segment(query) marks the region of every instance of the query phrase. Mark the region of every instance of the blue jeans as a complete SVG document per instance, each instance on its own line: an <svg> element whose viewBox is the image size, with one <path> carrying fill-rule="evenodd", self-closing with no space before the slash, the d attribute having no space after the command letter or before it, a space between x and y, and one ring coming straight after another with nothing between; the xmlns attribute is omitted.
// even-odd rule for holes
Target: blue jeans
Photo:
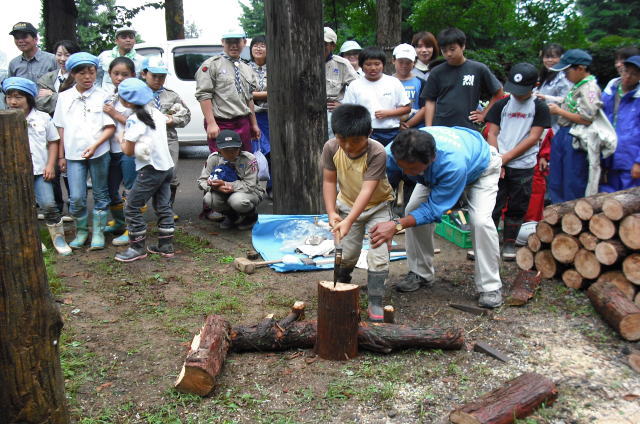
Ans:
<svg viewBox="0 0 640 424"><path fill-rule="evenodd" d="M135 162L135 158L128 156L121 152L110 153L109 175L108 180L109 195L111 200L111 205L116 205L122 203L122 199L119 192L120 184L123 183L126 191L130 191L132 187L136 177Z"/></svg>
<svg viewBox="0 0 640 424"><path fill-rule="evenodd" d="M55 224L60 222L61 216L55 200L52 182L44 180L43 175L34 175L34 189L36 201L44 213L46 222L48 224Z"/></svg>
<svg viewBox="0 0 640 424"><path fill-rule="evenodd" d="M94 210L107 210L110 203L108 180L110 157L109 153L102 156L85 160L67 160L67 174L69 183L70 195L70 213L77 218L87 216L87 173L91 174L92 184L92 189L94 200Z"/></svg>

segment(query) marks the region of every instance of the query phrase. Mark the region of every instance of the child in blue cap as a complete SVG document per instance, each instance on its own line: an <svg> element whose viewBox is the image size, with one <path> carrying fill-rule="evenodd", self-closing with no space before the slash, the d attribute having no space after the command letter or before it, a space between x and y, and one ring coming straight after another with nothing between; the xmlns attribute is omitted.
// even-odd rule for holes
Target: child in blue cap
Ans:
<svg viewBox="0 0 640 424"><path fill-rule="evenodd" d="M75 87L59 94L53 120L60 134L60 148L58 155L60 171L67 173L69 183L70 211L76 221L76 237L70 244L71 248L78 249L84 245L88 237L87 187L86 183L87 173L91 175L94 202L92 236L90 250L104 249L104 229L107 219L110 200L108 186L108 179L110 158L108 141L115 132L115 123L103 110L103 105L110 95L95 85L97 71L98 59L89 53L79 52L70 56L65 65L75 82Z"/></svg>
<svg viewBox="0 0 640 424"><path fill-rule="evenodd" d="M51 118L47 113L36 110L35 98L38 92L36 84L30 80L19 77L6 78L2 83L2 90L6 96L6 103L9 108L23 111L26 119L34 176L34 186L36 201L44 211L47 226L55 249L60 255L68 255L72 252L65 240L62 218L55 201L51 180L55 177L55 170L58 153L58 143L60 138Z"/></svg>
<svg viewBox="0 0 640 424"><path fill-rule="evenodd" d="M173 178L174 164L169 151L166 127L167 117L149 104L153 99L153 92L143 81L130 77L121 83L118 90L122 104L132 109L133 113L127 120L121 145L123 153L135 157L137 177L127 199L125 210L125 218L129 235L129 247L126 251L118 253L115 257L116 261L129 262L145 258L148 251L169 258L174 256L173 242L174 228L174 217L171 205L171 194L170 185ZM140 209L153 197L153 206L158 219L158 244L145 248L147 226Z"/></svg>

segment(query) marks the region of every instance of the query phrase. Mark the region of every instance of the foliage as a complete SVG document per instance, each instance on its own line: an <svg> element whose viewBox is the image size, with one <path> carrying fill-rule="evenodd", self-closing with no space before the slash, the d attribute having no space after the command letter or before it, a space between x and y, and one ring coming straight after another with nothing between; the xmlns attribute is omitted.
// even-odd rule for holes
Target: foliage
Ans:
<svg viewBox="0 0 640 424"><path fill-rule="evenodd" d="M577 0L577 4L584 18L586 25L586 32L587 38L591 41L598 41L604 37L612 35L629 38L640 39L640 3L636 0Z"/></svg>
<svg viewBox="0 0 640 424"><path fill-rule="evenodd" d="M241 25L249 37L254 37L257 35L261 35L266 33L266 24L264 8L264 0L249 0L247 5L242 1L238 0L238 2L243 11L242 16L239 18Z"/></svg>
<svg viewBox="0 0 640 424"><path fill-rule="evenodd" d="M199 37L202 30L196 23L191 21L192 22L188 21L185 24L184 33L185 31L185 38L188 39L197 38Z"/></svg>

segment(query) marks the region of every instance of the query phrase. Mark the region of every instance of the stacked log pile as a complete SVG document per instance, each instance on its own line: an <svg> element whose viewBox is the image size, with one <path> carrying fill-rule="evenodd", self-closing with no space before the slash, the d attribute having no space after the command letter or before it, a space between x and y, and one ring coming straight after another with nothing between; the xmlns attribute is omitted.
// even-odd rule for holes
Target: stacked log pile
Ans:
<svg viewBox="0 0 640 424"><path fill-rule="evenodd" d="M598 312L627 340L640 340L640 187L630 189L613 193L602 193L592 196L548 206L543 213L543 220L539 222L535 232L529 236L526 246L519 249L516 256L516 263L523 270L537 270L542 278L561 278L565 285L574 289L589 289L588 294ZM637 329L629 328L637 325Z"/></svg>

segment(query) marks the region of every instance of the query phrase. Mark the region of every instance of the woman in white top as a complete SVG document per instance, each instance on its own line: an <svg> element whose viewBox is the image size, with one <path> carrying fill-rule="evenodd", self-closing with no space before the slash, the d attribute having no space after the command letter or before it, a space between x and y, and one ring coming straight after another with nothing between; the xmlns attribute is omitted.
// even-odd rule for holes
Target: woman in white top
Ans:
<svg viewBox="0 0 640 424"><path fill-rule="evenodd" d="M565 76L564 72L553 71L552 67L559 62L564 50L562 46L558 44L552 43L545 46L542 51L542 56L543 66L540 73L539 80L539 85L534 91L535 95L549 104L553 103L560 105L573 85ZM557 133L558 128L558 115L551 115L552 130Z"/></svg>

